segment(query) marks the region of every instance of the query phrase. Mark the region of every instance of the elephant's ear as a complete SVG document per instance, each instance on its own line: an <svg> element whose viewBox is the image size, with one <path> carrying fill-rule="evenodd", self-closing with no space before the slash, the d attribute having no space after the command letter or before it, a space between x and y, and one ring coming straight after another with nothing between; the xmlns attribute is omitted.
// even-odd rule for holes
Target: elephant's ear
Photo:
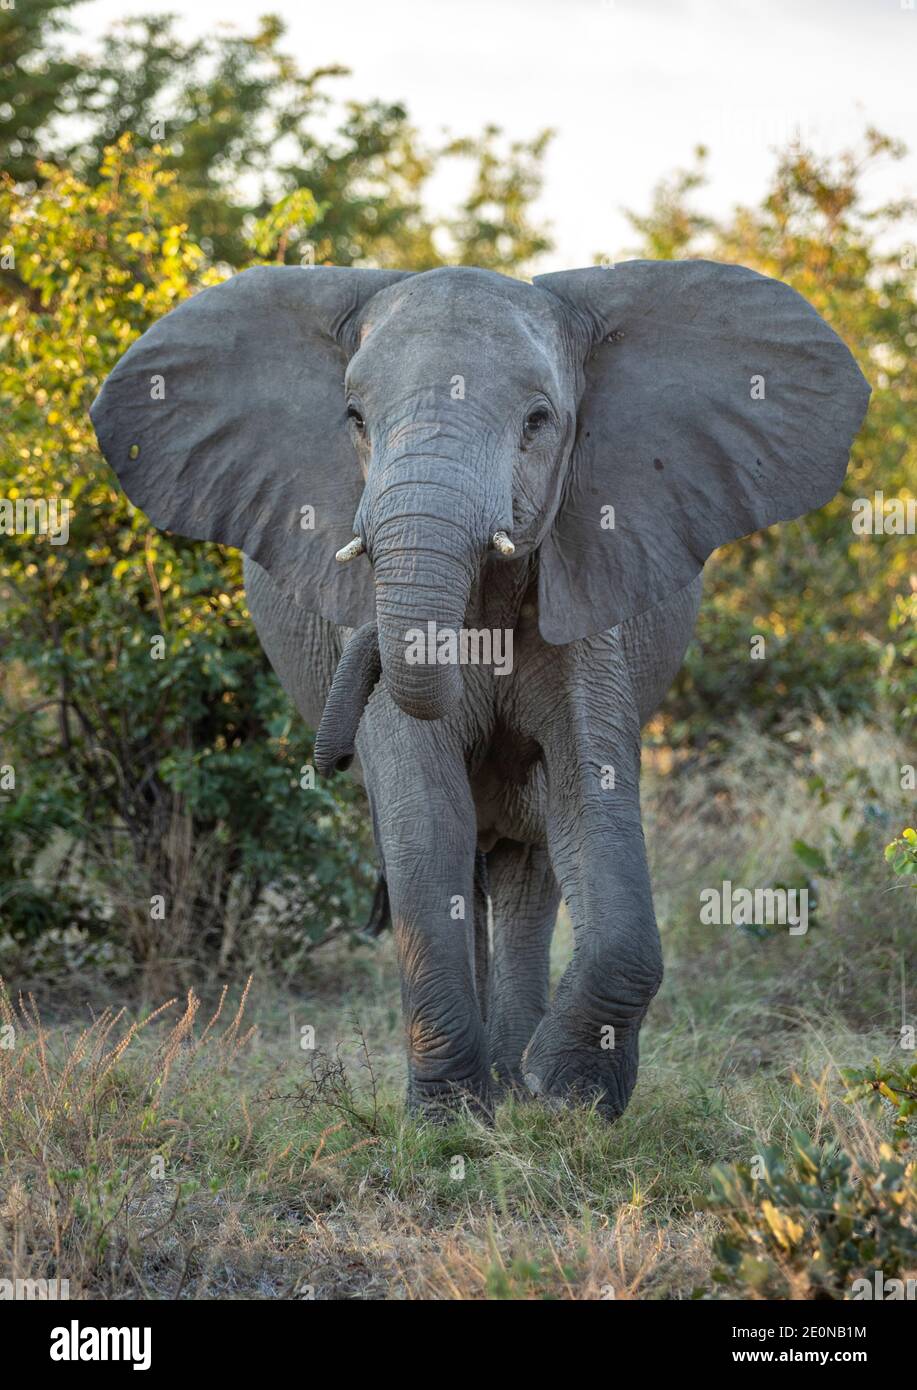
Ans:
<svg viewBox="0 0 917 1390"><path fill-rule="evenodd" d="M565 301L590 347L573 454L556 522L542 546L540 566L540 627L546 641L561 644L604 630L642 612L692 581L712 551L726 542L826 504L843 482L851 443L865 414L870 388L845 345L801 296L781 283L744 268L702 261L636 262L539 276L534 283Z"/></svg>
<svg viewBox="0 0 917 1390"><path fill-rule="evenodd" d="M151 327L126 353L108 379L90 412L101 449L131 500L158 526L192 538L213 540L239 547L271 574L277 585L300 605L337 623L358 627L374 617L371 571L365 562L337 565L334 552L350 539L364 482L347 428L344 391L347 327L370 298L409 272L280 267L256 267L191 297Z"/></svg>

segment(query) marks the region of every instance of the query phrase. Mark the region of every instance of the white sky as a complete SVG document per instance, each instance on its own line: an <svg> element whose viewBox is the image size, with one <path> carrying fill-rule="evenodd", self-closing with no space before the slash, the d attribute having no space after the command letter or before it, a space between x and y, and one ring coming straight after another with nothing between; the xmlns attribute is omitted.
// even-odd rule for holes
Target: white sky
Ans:
<svg viewBox="0 0 917 1390"><path fill-rule="evenodd" d="M907 159L875 175L868 186L876 199L917 193L917 11L912 0L337 0L170 0L91 0L72 14L78 32L95 39L114 20L163 8L178 14L189 37L227 21L250 33L259 12L278 12L288 23L287 45L304 68L335 62L350 66L354 76L328 84L342 96L403 101L424 137L471 133L494 121L512 137L528 137L547 125L558 131L547 160L545 190L536 211L551 222L557 250L543 260L540 271L591 263L595 252L616 253L634 242L621 208L645 210L655 181L690 160L697 143L708 144L710 185L697 204L718 214L761 196L774 165L774 149L798 129L819 150L834 151L856 143L867 122L913 146ZM430 190L435 208L448 207L459 188L457 172Z"/></svg>

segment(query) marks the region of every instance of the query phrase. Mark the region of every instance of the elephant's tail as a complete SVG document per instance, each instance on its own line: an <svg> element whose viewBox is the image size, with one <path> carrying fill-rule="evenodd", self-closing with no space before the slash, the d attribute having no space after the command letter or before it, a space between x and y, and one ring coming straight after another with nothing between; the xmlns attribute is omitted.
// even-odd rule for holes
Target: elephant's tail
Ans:
<svg viewBox="0 0 917 1390"><path fill-rule="evenodd" d="M377 938L392 926L389 898L386 879L381 871L378 875L376 887L368 918L363 929L363 934L372 938Z"/></svg>
<svg viewBox="0 0 917 1390"><path fill-rule="evenodd" d="M475 949L479 975L479 985L486 978L487 962L489 953L486 906L489 894L486 855L476 850L475 873L476 905L475 920ZM373 898L368 917L363 929L363 934L372 938L378 938L392 926L390 903L385 873L379 871ZM483 905L483 915L479 908L479 900Z"/></svg>

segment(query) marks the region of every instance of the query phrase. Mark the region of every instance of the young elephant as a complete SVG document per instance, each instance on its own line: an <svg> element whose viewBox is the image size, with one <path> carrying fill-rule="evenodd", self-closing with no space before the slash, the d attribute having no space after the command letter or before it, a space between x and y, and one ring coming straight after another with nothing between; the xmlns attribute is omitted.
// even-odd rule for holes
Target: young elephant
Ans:
<svg viewBox="0 0 917 1390"><path fill-rule="evenodd" d="M249 604L268 656L307 723L320 726L315 755L320 771L346 765L356 747L388 890L402 976L411 1102L424 1108L464 1093L487 1105L495 1079L552 1099L594 1098L610 1118L623 1112L636 1080L639 1028L663 974L638 802L641 728L676 674L693 629L704 560L720 544L826 503L838 489L870 392L849 351L806 302L786 286L742 268L705 262L639 262L540 276L532 285L469 267L410 273L335 268L255 268L194 296L149 330L113 371L92 411L101 447L130 497L158 526L244 550ZM551 1002L548 987L549 945L561 894L574 924L575 952ZM504 664L461 664L460 630L493 636Z"/></svg>

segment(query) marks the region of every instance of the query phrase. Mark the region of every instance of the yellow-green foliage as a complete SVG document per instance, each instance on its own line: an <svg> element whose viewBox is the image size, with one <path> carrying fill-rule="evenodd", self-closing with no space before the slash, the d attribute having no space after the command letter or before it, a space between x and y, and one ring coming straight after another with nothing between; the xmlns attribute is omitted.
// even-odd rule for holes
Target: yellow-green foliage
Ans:
<svg viewBox="0 0 917 1390"><path fill-rule="evenodd" d="M848 1300L857 1295L857 1280L905 1280L917 1267L917 1166L904 1135L879 1144L871 1157L855 1156L828 1142L818 1144L802 1131L794 1135L791 1157L767 1145L756 1158L760 1172L745 1164L714 1168L712 1209L723 1213L726 1229L714 1244L720 1262L713 1278L750 1296L769 1298L815 1297ZM909 1069L907 1082L916 1095L917 1065Z"/></svg>
<svg viewBox="0 0 917 1390"><path fill-rule="evenodd" d="M0 181L0 493L5 503L70 504L69 541L55 546L48 534L0 534L3 767L15 769L15 795L0 800L0 959L25 971L92 965L124 973L140 964L146 985L187 974L194 957L221 971L258 959L294 971L313 942L362 923L374 875L364 804L350 784L303 786L313 745L266 664L246 612L238 554L162 535L130 507L97 451L87 411L102 382L133 339L190 293L255 261L429 266L443 263L435 232L451 256L511 272L548 244L529 216L547 136L505 147L495 127L438 151L422 148L402 107L352 101L338 110L335 134L318 138L313 125L328 122L328 85L343 69L304 73L282 48L283 26L273 17L258 22L252 34L223 33L185 45L166 16L128 22L96 58L64 55L60 34L68 0L38 0L26 9L0 10L0 39L11 64L0 67L0 158L12 175ZM475 175L469 197L452 217L431 218L419 196L441 158L469 160ZM150 925L151 897L169 898L169 933ZM58 118L77 106L83 114L80 139Z"/></svg>
<svg viewBox="0 0 917 1390"><path fill-rule="evenodd" d="M877 208L867 198L866 182L873 167L901 156L904 147L870 128L862 149L825 157L795 145L781 153L769 188L759 204L740 208L721 222L697 214L692 204L704 181L705 151L699 150L697 168L659 186L649 214L631 217L646 255L669 257L702 255L747 266L791 284L822 314L852 350L873 389L867 420L855 443L845 484L835 500L817 512L724 547L708 564L699 632L670 707L680 722L676 732L717 733L712 722L749 709L771 723L801 708L864 713L883 703L904 728L913 730L917 712L917 580L913 534L858 534L852 527L852 499L917 498L917 375L914 352L917 270L911 227L914 205L907 197ZM767 661L747 660L751 635L765 636Z"/></svg>
<svg viewBox="0 0 917 1390"><path fill-rule="evenodd" d="M127 135L108 151L92 184L55 165L39 166L40 184L29 194L8 182L0 187L0 212L17 286L0 312L0 407L5 421L0 486L6 498L63 499L71 509L67 544L33 533L2 536L0 579L7 626L4 638L4 762L16 770L16 794L0 805L0 947L36 952L50 969L76 959L114 967L151 963L165 950L173 965L197 951L227 960L227 913L250 914L268 882L284 893L264 927L257 953L294 965L311 940L361 920L372 875L362 810L353 790L302 789L299 770L311 757L311 742L270 673L245 610L239 555L159 534L127 501L98 452L87 410L102 381L125 349L146 327L199 287L222 277L175 219L176 172L163 169L160 153L137 155ZM150 899L168 895L171 927L166 940L150 920ZM280 212L270 234L278 236L298 206ZM62 875L53 857L55 843L74 868ZM164 659L151 659L158 638Z"/></svg>

